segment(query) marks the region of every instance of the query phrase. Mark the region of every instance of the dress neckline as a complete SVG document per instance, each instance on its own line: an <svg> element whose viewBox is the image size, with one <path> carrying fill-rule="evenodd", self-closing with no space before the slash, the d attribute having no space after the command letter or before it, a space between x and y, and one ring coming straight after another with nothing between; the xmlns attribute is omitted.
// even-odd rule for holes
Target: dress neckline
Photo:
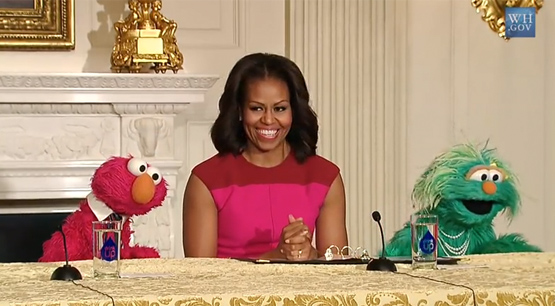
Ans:
<svg viewBox="0 0 555 306"><path fill-rule="evenodd" d="M238 155L239 160L243 163L253 168L263 170L270 170L285 166L294 158L293 150L290 150L290 151L282 162L274 166L270 167L265 167L256 165L252 163L245 158L242 153Z"/></svg>

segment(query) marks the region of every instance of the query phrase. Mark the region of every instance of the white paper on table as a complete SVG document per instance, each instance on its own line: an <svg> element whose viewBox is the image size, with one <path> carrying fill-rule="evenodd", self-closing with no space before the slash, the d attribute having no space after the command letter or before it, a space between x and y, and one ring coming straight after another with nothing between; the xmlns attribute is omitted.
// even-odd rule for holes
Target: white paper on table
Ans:
<svg viewBox="0 0 555 306"><path fill-rule="evenodd" d="M120 278L161 278L170 277L171 275L172 274L168 274L160 273L159 274L153 273L122 273L121 275L120 273Z"/></svg>

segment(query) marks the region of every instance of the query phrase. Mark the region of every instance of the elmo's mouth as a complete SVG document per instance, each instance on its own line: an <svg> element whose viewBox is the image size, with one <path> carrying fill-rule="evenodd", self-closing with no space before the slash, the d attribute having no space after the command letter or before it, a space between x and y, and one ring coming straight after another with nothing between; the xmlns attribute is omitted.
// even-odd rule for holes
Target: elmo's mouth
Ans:
<svg viewBox="0 0 555 306"><path fill-rule="evenodd" d="M471 200L461 200L462 204L466 207L466 209L475 214L480 215L485 215L490 213L495 202L491 201Z"/></svg>

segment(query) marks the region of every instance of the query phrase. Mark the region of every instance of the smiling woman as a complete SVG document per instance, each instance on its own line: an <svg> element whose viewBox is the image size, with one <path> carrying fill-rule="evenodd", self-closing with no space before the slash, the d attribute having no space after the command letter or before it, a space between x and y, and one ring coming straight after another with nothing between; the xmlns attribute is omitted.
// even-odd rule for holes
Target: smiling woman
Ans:
<svg viewBox="0 0 555 306"><path fill-rule="evenodd" d="M516 185L516 177L505 162L501 160L493 149L481 148L468 144L455 146L435 159L415 184L413 191L413 198L424 213L437 215L439 223L438 256L459 256L473 254L518 252L540 252L540 249L527 243L524 238L517 234L510 234L497 237L494 230L493 221L496 216L501 213L507 213L509 218L513 218L517 214L520 203L520 198ZM390 256L411 256L411 236L410 227L408 223L404 228L395 233L386 248L386 253Z"/></svg>
<svg viewBox="0 0 555 306"><path fill-rule="evenodd" d="M0 10L3 9L33 9L35 5L35 0L0 0Z"/></svg>
<svg viewBox="0 0 555 306"><path fill-rule="evenodd" d="M330 245L347 246L347 237L345 223L345 192L339 168L331 162L317 155L318 127L317 117L309 105L309 95L303 75L297 65L287 58L278 55L257 53L246 56L237 62L231 71L219 102L220 113L212 128L211 137L218 154L196 166L192 171L184 196L183 231L185 256L202 257L275 258L293 260L307 260L322 256ZM316 240L313 244L314 232Z"/></svg>

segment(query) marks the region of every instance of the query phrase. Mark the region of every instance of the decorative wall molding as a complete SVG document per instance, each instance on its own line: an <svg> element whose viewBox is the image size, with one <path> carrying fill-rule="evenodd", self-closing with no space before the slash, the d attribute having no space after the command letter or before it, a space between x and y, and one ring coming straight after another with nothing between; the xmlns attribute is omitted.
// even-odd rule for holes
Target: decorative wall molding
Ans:
<svg viewBox="0 0 555 306"><path fill-rule="evenodd" d="M104 161L91 161L49 161L48 163L33 161L26 161L15 163L4 163L0 169L0 177L7 177L11 178L22 177L78 177L83 176L90 180L91 175L100 165ZM156 166L163 175L175 175L182 164L181 161L170 160L162 161L155 161ZM56 188L65 191L67 190L62 184ZM0 197L0 199L5 199L10 197ZM28 199L41 197L29 197ZM11 191L7 190L4 192L8 193ZM63 198L73 198L68 196Z"/></svg>
<svg viewBox="0 0 555 306"><path fill-rule="evenodd" d="M73 103L47 104L15 103L17 104L0 104L0 114L5 115L19 114L36 115L68 115L72 114L85 115L105 115L109 114L126 115L155 114L179 114L187 109L188 104L103 104L77 104Z"/></svg>
<svg viewBox="0 0 555 306"><path fill-rule="evenodd" d="M132 74L98 73L53 73L44 73L40 74L32 73L11 73L9 74L0 74L0 88L11 88L44 89L48 88L73 90L92 89L99 91L106 91L110 89L116 89L120 90L127 89L154 89L158 90L171 89L177 90L193 88L204 89L211 88L218 79L218 77L211 75L161 74L148 74L144 73Z"/></svg>
<svg viewBox="0 0 555 306"><path fill-rule="evenodd" d="M290 2L290 56L304 71L312 96L312 102L320 122L320 138L319 153L337 163L342 170L347 194L347 222L350 244L355 247L361 246L375 251L382 246L379 233L371 217L372 210L380 210L387 235L407 221L411 208L406 169L406 91L405 70L407 1L317 1L305 0Z"/></svg>
<svg viewBox="0 0 555 306"><path fill-rule="evenodd" d="M226 0L228 1L210 2L193 2L184 4L183 13L179 14L175 20L179 25L179 30L176 34L183 48L190 49L208 48L213 49L231 49L244 48L246 37L246 25L248 18L248 9L251 2L244 0ZM199 25L199 18L188 14L193 14L197 15L201 12L204 13L209 11L203 6L212 7L208 14L204 14Z"/></svg>
<svg viewBox="0 0 555 306"><path fill-rule="evenodd" d="M127 74L105 73L58 73L50 74L10 73L8 74L0 74L0 102L17 103L41 102L46 103L114 103L157 104L172 103L179 104L204 102L204 92L213 86L218 79L218 76L208 75L164 74ZM21 95L21 90L25 90L25 95Z"/></svg>
<svg viewBox="0 0 555 306"><path fill-rule="evenodd" d="M25 161L14 163L1 163L0 172L0 200L15 199L75 199L84 198L90 191L90 179L94 172L100 165L104 161L98 160L96 161L52 161L47 163L32 161ZM174 178L178 173L180 167L182 166L182 161L156 161L152 162L160 171L165 178L170 181L171 185L174 185ZM172 187L168 194L174 195L175 191ZM28 184L32 181L37 183Z"/></svg>
<svg viewBox="0 0 555 306"><path fill-rule="evenodd" d="M100 114L115 114L114 108L112 104L71 104L67 103L61 104L34 104L28 103L6 104L0 103L0 114L5 115L15 115L19 114L24 115L28 114L45 115L50 114L54 115L77 114L83 115Z"/></svg>
<svg viewBox="0 0 555 306"><path fill-rule="evenodd" d="M153 115L157 114L166 115L175 115L181 113L187 109L188 104L114 104L113 106L115 114L122 115Z"/></svg>

